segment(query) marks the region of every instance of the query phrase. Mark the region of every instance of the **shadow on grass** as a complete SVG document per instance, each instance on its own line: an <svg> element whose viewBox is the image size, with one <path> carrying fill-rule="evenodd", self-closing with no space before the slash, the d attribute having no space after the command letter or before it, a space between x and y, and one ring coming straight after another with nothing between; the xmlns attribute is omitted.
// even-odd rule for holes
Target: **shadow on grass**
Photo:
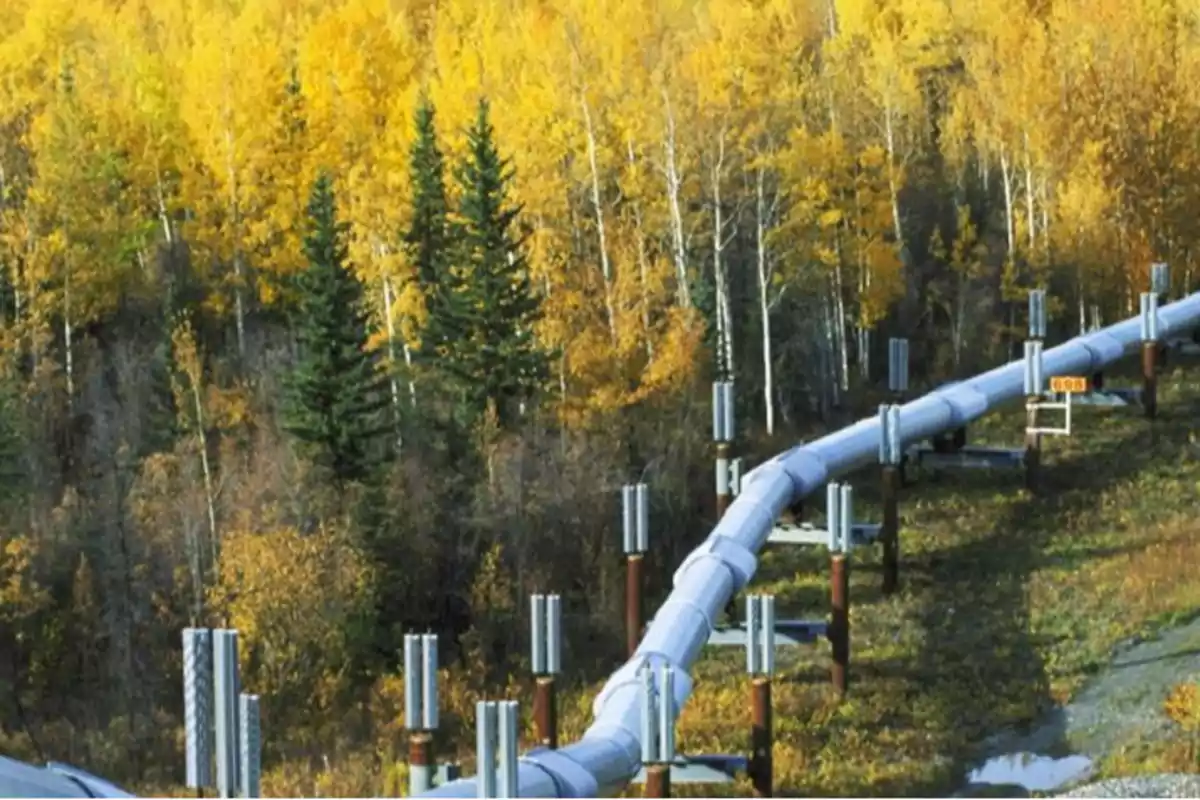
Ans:
<svg viewBox="0 0 1200 800"><path fill-rule="evenodd" d="M1042 652L1032 634L1027 582L1032 573L1049 561L1060 563L1060 557L1046 558L1044 551L1057 534L1054 522L1091 507L1106 489L1137 474L1187 446L1188 421L1200 410L1200 398L1184 397L1169 407L1160 407L1160 418L1149 424L1134 419L1135 431L1045 464L1040 494L1012 503L987 536L919 558L905 558L901 576L920 597L919 624L925 633L916 668L924 683L922 698L911 706L907 723L937 738L936 750L947 758L921 785L877 785L874 789L886 793L944 796L964 785L968 770L977 765L997 737L1038 720L1044 723L1046 752L1065 749L1065 732L1061 714L1056 714Z"/></svg>

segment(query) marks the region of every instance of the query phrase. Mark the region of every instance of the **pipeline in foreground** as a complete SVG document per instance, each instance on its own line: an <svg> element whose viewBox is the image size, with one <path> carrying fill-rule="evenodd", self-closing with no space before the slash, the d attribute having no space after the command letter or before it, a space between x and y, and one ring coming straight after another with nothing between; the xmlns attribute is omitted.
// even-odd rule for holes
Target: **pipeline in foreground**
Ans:
<svg viewBox="0 0 1200 800"><path fill-rule="evenodd" d="M661 664L675 667L674 707L680 710L693 690L689 670L708 639L717 618L732 596L749 582L757 567L757 554L782 511L825 484L877 459L880 421L874 415L817 440L786 451L744 475L739 494L708 538L686 558L674 575L674 587L649 626L634 656L612 675L594 702L594 721L579 741L554 750L536 749L520 759L517 775L520 797L592 797L613 795L621 791L640 770L642 667L651 664L656 681ZM1024 393L1024 362L1014 361L966 381L946 386L900 407L900 426L905 444L959 428ZM1135 318L1077 337L1043 353L1043 375L1094 374L1124 356L1141 343L1141 317ZM1200 292L1158 309L1158 340L1188 331L1200 320ZM431 797L478 797L476 778L464 778L441 786L420 796Z"/></svg>

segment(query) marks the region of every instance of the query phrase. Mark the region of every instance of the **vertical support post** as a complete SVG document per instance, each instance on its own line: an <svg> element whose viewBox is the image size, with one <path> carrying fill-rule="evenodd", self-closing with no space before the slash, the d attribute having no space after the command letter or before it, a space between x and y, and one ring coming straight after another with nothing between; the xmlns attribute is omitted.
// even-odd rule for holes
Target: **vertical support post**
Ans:
<svg viewBox="0 0 1200 800"><path fill-rule="evenodd" d="M747 670L751 677L751 753L749 761L749 772L756 797L770 797L773 793L773 786L771 684L774 666L775 600L773 596L752 595L747 597Z"/></svg>
<svg viewBox="0 0 1200 800"><path fill-rule="evenodd" d="M1101 318L1099 306L1095 304L1088 306L1087 317L1088 321L1085 332L1093 332L1101 329ZM1104 372L1102 370L1094 373L1091 381L1093 389L1098 392L1104 390Z"/></svg>
<svg viewBox="0 0 1200 800"><path fill-rule="evenodd" d="M433 756L433 733L438 726L437 675L437 636L432 634L406 634L404 640L405 724L409 734L409 793L414 796L432 789L435 767Z"/></svg>
<svg viewBox="0 0 1200 800"><path fill-rule="evenodd" d="M716 520L719 522L727 509L732 497L730 483L730 464L732 444L734 437L734 406L733 383L728 381L719 381L713 383L713 438L715 445Z"/></svg>
<svg viewBox="0 0 1200 800"><path fill-rule="evenodd" d="M561 599L559 595L549 595L533 594L531 598L531 611L532 619L531 632L532 666L535 677L535 690L533 711L536 734L541 745L556 750L558 741L557 730L556 676L561 671Z"/></svg>
<svg viewBox="0 0 1200 800"><path fill-rule="evenodd" d="M1147 419L1154 419L1157 414L1158 331L1158 296L1152 293L1142 293L1140 298L1141 312L1141 337L1142 341L1141 356L1143 387L1142 397L1144 414Z"/></svg>
<svg viewBox="0 0 1200 800"><path fill-rule="evenodd" d="M498 717L498 798L519 798L519 709L518 702L509 700L496 702Z"/></svg>
<svg viewBox="0 0 1200 800"><path fill-rule="evenodd" d="M183 674L184 694L186 786L202 792L204 788L213 786L213 771L212 767L213 751L213 704L214 698L212 638L209 630L201 628L186 628L183 632Z"/></svg>
<svg viewBox="0 0 1200 800"><path fill-rule="evenodd" d="M239 768L240 796L244 798L259 798L261 794L260 786L261 768L261 727L259 696L242 693L239 697Z"/></svg>
<svg viewBox="0 0 1200 800"><path fill-rule="evenodd" d="M213 630L214 692L214 712L216 742L217 789L221 798L230 798L236 796L238 785L238 696L239 690L237 648L237 631L228 629Z"/></svg>
<svg viewBox="0 0 1200 800"><path fill-rule="evenodd" d="M831 561L831 619L828 634L832 649L831 680L836 692L844 696L848 689L850 649L849 596L849 570L848 557L851 547L851 527L853 523L852 487L831 483L827 489L827 512L830 541Z"/></svg>
<svg viewBox="0 0 1200 800"><path fill-rule="evenodd" d="M1045 304L1045 290L1037 289L1029 293L1029 339L1026 343L1027 399L1027 421L1025 463L1026 469L1026 486L1030 492L1036 492L1040 474L1041 447L1042 439L1041 435L1028 430L1037 427L1038 419L1036 405L1041 399L1043 394L1042 355L1046 335L1047 319Z"/></svg>
<svg viewBox="0 0 1200 800"><path fill-rule="evenodd" d="M730 462L730 487L731 495L736 498L740 493L741 481L744 470L744 459L741 457L735 457Z"/></svg>
<svg viewBox="0 0 1200 800"><path fill-rule="evenodd" d="M653 671L648 663L642 669L643 690L642 701L642 761L646 771L644 796L648 798L670 798L670 767L675 757L674 732L675 709L673 668L664 664L659 671L658 693L655 692Z"/></svg>
<svg viewBox="0 0 1200 800"><path fill-rule="evenodd" d="M1044 341L1047 336L1047 326L1046 293L1044 289L1034 289L1029 292L1028 303L1029 310L1028 331L1028 339L1038 341Z"/></svg>
<svg viewBox="0 0 1200 800"><path fill-rule="evenodd" d="M908 391L909 375L908 339L892 337L889 341L888 374L888 388L894 402L903 402Z"/></svg>
<svg viewBox="0 0 1200 800"><path fill-rule="evenodd" d="M495 744L497 739L498 711L496 701L479 701L476 705L476 726L477 782L478 798L497 798L497 777Z"/></svg>
<svg viewBox="0 0 1200 800"><path fill-rule="evenodd" d="M1151 293L1157 296L1159 304L1169 301L1170 297L1170 274L1169 265L1164 262L1156 262L1151 265Z"/></svg>
<svg viewBox="0 0 1200 800"><path fill-rule="evenodd" d="M622 490L623 518L623 546L626 559L625 620L627 657L632 657L636 651L643 629L643 579L644 557L648 549L648 490L645 482L634 485L625 485Z"/></svg>
<svg viewBox="0 0 1200 800"><path fill-rule="evenodd" d="M882 593L886 596L893 595L898 586L899 530L898 498L901 481L900 467L902 460L902 438L900 426L900 405L880 405L880 430L881 497L883 506L883 516L881 534L882 556Z"/></svg>
<svg viewBox="0 0 1200 800"><path fill-rule="evenodd" d="M1038 490L1040 476L1041 434L1034 431L1038 426L1037 404L1042 400L1044 382L1042 368L1042 341L1026 341L1024 351L1024 385L1026 400L1026 422L1024 459L1026 488L1033 494Z"/></svg>
<svg viewBox="0 0 1200 800"><path fill-rule="evenodd" d="M908 394L909 382L909 359L908 340L904 338L893 338L889 338L889 391L892 404L900 404L904 402ZM897 466L900 482L904 482L905 457L902 452Z"/></svg>

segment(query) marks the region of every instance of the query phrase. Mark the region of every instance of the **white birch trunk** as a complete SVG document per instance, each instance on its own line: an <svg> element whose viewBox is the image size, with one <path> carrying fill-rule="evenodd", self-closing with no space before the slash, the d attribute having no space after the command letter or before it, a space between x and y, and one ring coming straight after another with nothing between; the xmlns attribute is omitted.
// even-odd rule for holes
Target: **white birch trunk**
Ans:
<svg viewBox="0 0 1200 800"><path fill-rule="evenodd" d="M760 165L756 175L756 259L761 327L761 347L763 363L764 388L763 393L766 431L769 436L774 434L774 399L773 360L769 298L770 281L771 277L767 268L766 239L766 228L767 224L764 191L764 170Z"/></svg>
<svg viewBox="0 0 1200 800"><path fill-rule="evenodd" d="M732 318L728 284L723 257L724 243L724 224L722 204L721 183L725 153L725 135L723 129L718 136L717 158L711 172L711 188L713 195L713 242L714 280L716 287L716 302L718 342L718 375L727 380L731 380L734 372L732 333Z"/></svg>
<svg viewBox="0 0 1200 800"><path fill-rule="evenodd" d="M664 167L666 187L671 223L672 249L677 281L677 301L682 308L692 308L692 301L688 281L683 223L679 197L681 186L681 180L678 172L675 127L675 122L668 94L664 89L663 94L667 125L664 147L665 163Z"/></svg>
<svg viewBox="0 0 1200 800"><path fill-rule="evenodd" d="M75 391L74 376L73 329L73 319L71 299L71 274L70 257L68 256L64 263L65 268L64 281L63 312L64 353L65 366L64 366L66 385L68 408L69 413L73 413Z"/></svg>
<svg viewBox="0 0 1200 800"><path fill-rule="evenodd" d="M1034 191L1035 191L1029 148L1028 132L1024 135L1024 165L1027 226L1029 227L1027 240L1031 257L1036 249L1036 224Z"/></svg>
<svg viewBox="0 0 1200 800"><path fill-rule="evenodd" d="M651 334L650 315L649 282L649 263L646 247L640 200L634 200L632 204L635 230L635 235L637 242L640 286L640 306L645 348L648 359L652 360L654 356L654 348ZM628 161L631 166L635 163L635 155L632 140L627 140L627 155Z"/></svg>
<svg viewBox="0 0 1200 800"><path fill-rule="evenodd" d="M1001 147L1000 160L1001 164L1005 205L1005 219L1008 253L1009 258L1015 260L1015 231L1014 208L1013 177L1011 166L1005 149Z"/></svg>
<svg viewBox="0 0 1200 800"><path fill-rule="evenodd" d="M607 321L611 341L615 350L618 341L613 292L613 278L607 250L605 221L601 197L600 182L596 152L596 139L589 107L586 99L581 93L580 102L584 120L591 180L591 196L597 229L599 251Z"/></svg>

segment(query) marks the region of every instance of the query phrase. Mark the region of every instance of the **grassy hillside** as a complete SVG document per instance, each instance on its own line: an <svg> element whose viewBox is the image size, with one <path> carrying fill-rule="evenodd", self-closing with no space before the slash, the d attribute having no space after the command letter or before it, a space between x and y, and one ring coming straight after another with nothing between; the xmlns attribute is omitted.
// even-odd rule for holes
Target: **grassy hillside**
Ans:
<svg viewBox="0 0 1200 800"><path fill-rule="evenodd" d="M926 795L950 793L961 784L986 736L1026 725L1055 704L1068 700L1125 640L1144 636L1200 610L1200 583L1193 578L1200 547L1195 531L1195 493L1200 484L1200 444L1196 443L1195 422L1200 416L1200 372L1176 362L1162 378L1159 419L1149 425L1136 410L1078 409L1073 437L1053 439L1045 449L1045 497L1030 497L1018 472L912 473L902 499L902 589L891 599L881 597L877 550L861 549L854 554L851 583L853 639L851 696L839 704L828 686L828 645L779 651L775 688L777 792L782 795ZM748 713L742 649L707 652L696 669L697 687L679 722L679 747L684 753L743 752L748 748ZM780 618L821 617L828 605L827 556L822 548L771 548L765 553L751 590L776 594ZM1013 445L1021 440L1022 412L1016 407L991 416L970 429L972 442ZM567 697L563 725L569 739L585 727L597 683ZM1182 738L1145 753L1173 770L1188 768L1186 741ZM854 477L860 518L878 520L869 470ZM1125 770L1137 768L1128 755L1110 765ZM738 783L730 793L749 794L748 784ZM713 794L676 786L678 794Z"/></svg>
<svg viewBox="0 0 1200 800"><path fill-rule="evenodd" d="M1044 451L1044 497L1026 493L1021 472L912 472L901 501L901 590L892 598L881 597L878 551L862 548L852 558L852 665L850 697L839 703L828 685L828 645L779 651L774 692L776 793L781 796L945 796L961 786L991 735L1021 730L1073 695L1108 662L1115 647L1191 618L1200 608L1195 503L1199 480L1200 363L1174 360L1161 379L1159 419L1147 424L1139 410L1077 409L1074 436L1050 440ZM684 753L746 752L748 745L748 693L742 648L707 651L695 669L696 687L678 726L678 747ZM281 764L264 776L264 795L339 795L400 794L406 785L404 764L382 753L363 753L321 765ZM779 618L822 618L828 609L827 556L823 548L772 547L765 551L750 590L776 594ZM1196 771L1194 739L1187 729L1198 708L1193 690L1183 686L1173 693L1172 714L1184 724L1161 742L1128 742L1100 766L1104 772ZM456 749L468 774L473 771L473 702L457 674L446 674L441 753ZM586 728L601 680L580 680L560 698L562 740L571 742ZM971 442L1012 445L1021 441L1023 413L1015 405L971 427ZM859 518L877 521L873 469L853 477ZM748 781L722 787L673 787L680 796L750 795ZM520 698L530 735L528 676L513 676L506 696ZM1111 374L1110 385L1135 378ZM1064 739L1049 749L1069 747Z"/></svg>

